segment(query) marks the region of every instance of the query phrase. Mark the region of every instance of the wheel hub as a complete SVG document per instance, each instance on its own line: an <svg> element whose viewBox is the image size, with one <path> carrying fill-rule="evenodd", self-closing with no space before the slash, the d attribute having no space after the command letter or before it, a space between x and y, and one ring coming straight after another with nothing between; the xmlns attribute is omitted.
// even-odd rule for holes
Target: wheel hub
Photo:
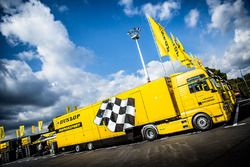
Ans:
<svg viewBox="0 0 250 167"><path fill-rule="evenodd" d="M88 146L88 150L92 150L93 148L93 144L92 143L88 143L87 148Z"/></svg>
<svg viewBox="0 0 250 167"><path fill-rule="evenodd" d="M208 123L207 121L208 121L206 118L202 117L197 120L197 124L201 127L206 127Z"/></svg>
<svg viewBox="0 0 250 167"><path fill-rule="evenodd" d="M148 130L147 133L148 138L153 138L154 136L154 132L152 130Z"/></svg>

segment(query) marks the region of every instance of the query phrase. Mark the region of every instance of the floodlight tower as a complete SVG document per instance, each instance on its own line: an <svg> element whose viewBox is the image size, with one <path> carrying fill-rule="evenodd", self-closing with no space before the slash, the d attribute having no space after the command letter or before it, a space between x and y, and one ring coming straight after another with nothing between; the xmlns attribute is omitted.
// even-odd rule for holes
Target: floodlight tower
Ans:
<svg viewBox="0 0 250 167"><path fill-rule="evenodd" d="M145 75L146 78L149 83L150 81L150 80L147 69L146 68L144 61L139 45L138 40L140 36L140 28L134 28L130 30L129 30L127 34L131 37L132 40L135 40L138 50L140 57L143 67Z"/></svg>

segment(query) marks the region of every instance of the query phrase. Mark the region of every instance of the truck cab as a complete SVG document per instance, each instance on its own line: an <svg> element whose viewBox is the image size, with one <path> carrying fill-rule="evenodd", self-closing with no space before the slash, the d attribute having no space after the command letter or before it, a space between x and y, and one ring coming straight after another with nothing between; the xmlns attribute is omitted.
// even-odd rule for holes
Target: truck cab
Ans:
<svg viewBox="0 0 250 167"><path fill-rule="evenodd" d="M199 113L203 113L207 115L213 119L213 123L219 123L217 122L227 121L230 119L232 110L230 101L226 100L223 96L223 92L221 88L217 84L217 82L214 82L214 78L210 77L207 72L201 69L198 69L171 76L171 81L176 101L179 107L180 114L181 118L190 118L191 123L194 115Z"/></svg>

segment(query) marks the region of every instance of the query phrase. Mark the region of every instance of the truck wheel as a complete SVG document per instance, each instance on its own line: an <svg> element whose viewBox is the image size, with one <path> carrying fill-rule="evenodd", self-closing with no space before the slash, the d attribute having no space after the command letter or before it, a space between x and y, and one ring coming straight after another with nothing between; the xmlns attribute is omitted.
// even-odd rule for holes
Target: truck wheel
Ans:
<svg viewBox="0 0 250 167"><path fill-rule="evenodd" d="M76 145L75 147L75 151L78 152L82 151L81 150L81 146L80 145Z"/></svg>
<svg viewBox="0 0 250 167"><path fill-rule="evenodd" d="M89 151L93 150L94 148L93 143L89 143L86 145L86 149Z"/></svg>
<svg viewBox="0 0 250 167"><path fill-rule="evenodd" d="M195 115L192 122L195 129L203 131L210 129L212 126L212 121L211 117L204 113L200 113L196 115Z"/></svg>
<svg viewBox="0 0 250 167"><path fill-rule="evenodd" d="M143 128L143 133L142 133L145 140L152 141L156 139L157 139L157 137L158 135L156 130L154 126L145 126L147 127Z"/></svg>

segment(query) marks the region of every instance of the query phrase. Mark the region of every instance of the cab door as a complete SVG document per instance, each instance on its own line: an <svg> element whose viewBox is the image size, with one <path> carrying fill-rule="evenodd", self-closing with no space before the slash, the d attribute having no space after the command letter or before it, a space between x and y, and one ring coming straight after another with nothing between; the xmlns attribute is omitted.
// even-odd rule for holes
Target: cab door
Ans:
<svg viewBox="0 0 250 167"><path fill-rule="evenodd" d="M187 84L181 85L183 86L178 87L181 100L182 101L181 104L186 111L192 110L200 107L200 103L201 104L198 99L197 96L203 96L203 94L202 87L200 87L199 82L201 80L206 77L205 76L204 74L203 74L202 74L188 78L187 79Z"/></svg>
<svg viewBox="0 0 250 167"><path fill-rule="evenodd" d="M194 93L190 93L190 90L188 85L187 84L179 87L178 86L179 96L181 100L180 104L186 112L187 111L197 108L198 106L199 108L198 102L197 104L197 99Z"/></svg>
<svg viewBox="0 0 250 167"><path fill-rule="evenodd" d="M216 94L214 93L216 92L211 91L211 90L208 85L207 80L207 79L203 78L205 79L200 80L195 83L196 84L195 86L197 91L195 93L196 99L197 97L197 102L200 107L203 107L215 104L216 103L218 103L218 99Z"/></svg>

